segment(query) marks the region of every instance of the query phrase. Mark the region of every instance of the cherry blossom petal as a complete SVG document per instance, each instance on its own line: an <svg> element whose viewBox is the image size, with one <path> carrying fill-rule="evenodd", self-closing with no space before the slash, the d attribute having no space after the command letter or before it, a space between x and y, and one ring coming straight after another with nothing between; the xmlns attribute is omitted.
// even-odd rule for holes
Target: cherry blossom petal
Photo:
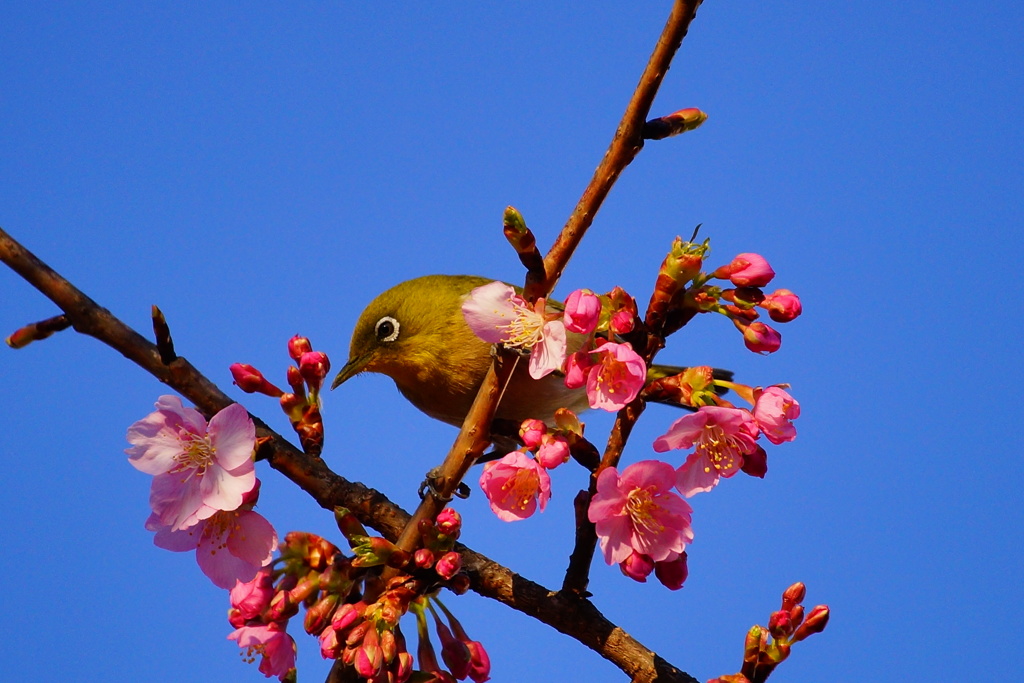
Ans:
<svg viewBox="0 0 1024 683"><path fill-rule="evenodd" d="M515 295L514 288L502 282L496 281L474 289L462 304L462 312L468 325L479 338L488 343L497 343L503 341L508 326L516 315L512 300Z"/></svg>
<svg viewBox="0 0 1024 683"><path fill-rule="evenodd" d="M695 452L690 454L685 462L677 471L676 487L682 495L688 498L699 492L707 492L711 490L718 484L720 477L719 472L710 462L707 458Z"/></svg>
<svg viewBox="0 0 1024 683"><path fill-rule="evenodd" d="M255 426L244 407L240 404L234 403L213 415L207 430L216 453L215 458L219 466L238 475L244 474L246 470L255 468L252 458L255 439Z"/></svg>
<svg viewBox="0 0 1024 683"><path fill-rule="evenodd" d="M262 567L271 561L278 539L274 528L268 520L258 513L251 511L243 511L238 513L235 522L236 526L229 535L227 543L229 551L235 556L249 563Z"/></svg>

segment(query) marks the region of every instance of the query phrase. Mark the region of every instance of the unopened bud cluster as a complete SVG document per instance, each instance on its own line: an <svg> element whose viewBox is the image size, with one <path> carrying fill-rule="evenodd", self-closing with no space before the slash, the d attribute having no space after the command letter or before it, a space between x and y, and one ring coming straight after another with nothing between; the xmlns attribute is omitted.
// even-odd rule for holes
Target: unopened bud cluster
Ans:
<svg viewBox="0 0 1024 683"><path fill-rule="evenodd" d="M758 625L752 626L745 637L743 664L740 673L712 679L707 683L763 683L780 663L789 656L793 644L824 630L830 617L829 607L822 605L816 606L806 613L802 604L806 591L804 584L799 582L792 585L783 592L781 608L770 615L767 627Z"/></svg>
<svg viewBox="0 0 1024 683"><path fill-rule="evenodd" d="M775 272L762 256L752 253L741 253L728 263L708 273L703 268L710 249L708 239L701 243L687 242L677 237L662 265L645 322L653 333L666 337L699 313L714 312L727 316L741 333L747 349L760 353L772 353L781 347L781 336L774 328L760 321L758 309L766 311L773 322L782 323L790 322L802 313L800 298L788 289L779 289L767 295L761 290L775 277ZM715 279L728 280L733 287L725 288L708 283Z"/></svg>
<svg viewBox="0 0 1024 683"><path fill-rule="evenodd" d="M324 430L320 409L320 391L330 370L330 361L324 352L313 350L309 339L296 334L288 343L288 352L295 364L287 368L287 382L291 391L285 392L267 380L261 372L251 365L235 363L230 368L235 384L246 393L259 393L278 398L281 406L299 437L303 450L316 456L323 450Z"/></svg>
<svg viewBox="0 0 1024 683"><path fill-rule="evenodd" d="M435 521L420 525L422 548L413 556L383 538L372 537L347 509L336 509L336 520L355 553L350 557L328 541L310 533L290 532L280 547L280 557L248 583L239 582L232 591L229 620L236 630L231 637L247 650L250 659L262 654L260 671L286 680L294 671L295 642L286 631L289 620L305 607L304 630L318 638L322 657L344 661L359 678L376 683L401 683L415 676L417 680L428 680L423 674L486 681L490 669L483 646L467 637L461 626L451 614L442 637L444 659L451 673L438 666L429 642L422 633L418 671L398 622L411 610L421 621L428 602L427 596L443 585L463 593L468 587L468 578L462 573L460 556L452 550L461 528L461 518L454 510L444 509ZM379 567L391 567L390 578L383 579Z"/></svg>

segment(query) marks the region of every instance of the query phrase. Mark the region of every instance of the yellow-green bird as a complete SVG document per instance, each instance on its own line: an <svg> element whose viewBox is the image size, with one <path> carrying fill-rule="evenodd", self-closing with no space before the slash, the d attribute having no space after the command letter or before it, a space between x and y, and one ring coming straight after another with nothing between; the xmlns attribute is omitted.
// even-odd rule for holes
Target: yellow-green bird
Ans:
<svg viewBox="0 0 1024 683"><path fill-rule="evenodd" d="M349 358L332 383L332 389L361 372L375 372L391 377L402 394L414 405L429 416L457 426L461 425L476 395L491 362L491 345L478 338L465 321L460 307L472 290L494 281L483 277L460 275L428 275L403 282L378 295L360 315L352 335ZM578 412L590 407L584 388L568 389L560 376L554 373L536 381L529 376L527 362L520 362L498 407L496 418L517 424L530 417L550 422L557 408L566 407ZM649 380L682 372L681 367L655 365L648 371ZM717 370L716 376L732 375Z"/></svg>

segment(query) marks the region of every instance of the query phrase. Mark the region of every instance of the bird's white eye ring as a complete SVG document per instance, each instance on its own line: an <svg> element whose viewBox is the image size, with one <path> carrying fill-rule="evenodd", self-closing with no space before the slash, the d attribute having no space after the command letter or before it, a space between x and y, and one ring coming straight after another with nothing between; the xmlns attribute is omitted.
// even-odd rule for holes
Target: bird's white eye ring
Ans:
<svg viewBox="0 0 1024 683"><path fill-rule="evenodd" d="M375 325L375 334L377 341L386 343L396 341L399 335L400 327L399 322L394 318L390 316L386 316L379 319Z"/></svg>

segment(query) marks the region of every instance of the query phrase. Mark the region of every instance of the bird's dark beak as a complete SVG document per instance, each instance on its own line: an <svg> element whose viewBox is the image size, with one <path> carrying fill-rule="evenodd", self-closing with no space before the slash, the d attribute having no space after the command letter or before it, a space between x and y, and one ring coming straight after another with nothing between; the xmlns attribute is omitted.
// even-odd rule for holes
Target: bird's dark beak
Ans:
<svg viewBox="0 0 1024 683"><path fill-rule="evenodd" d="M363 371L373 357L373 353L368 353L361 356L351 358L342 368L336 376L331 385L331 390L335 389L347 380Z"/></svg>

